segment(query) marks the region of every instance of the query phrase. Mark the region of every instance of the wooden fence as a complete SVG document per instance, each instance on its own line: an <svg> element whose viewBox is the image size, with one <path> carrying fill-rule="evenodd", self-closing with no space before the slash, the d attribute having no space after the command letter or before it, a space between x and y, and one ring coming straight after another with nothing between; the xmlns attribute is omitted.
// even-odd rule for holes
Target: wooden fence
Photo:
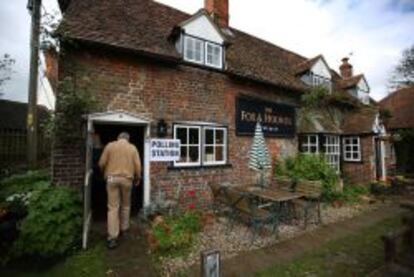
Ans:
<svg viewBox="0 0 414 277"><path fill-rule="evenodd" d="M26 130L18 129L0 129L0 177L12 173L18 172L22 170L27 169L27 137ZM39 132L38 141L38 158L42 165L44 163L50 160L50 153L51 149L50 140L46 138Z"/></svg>

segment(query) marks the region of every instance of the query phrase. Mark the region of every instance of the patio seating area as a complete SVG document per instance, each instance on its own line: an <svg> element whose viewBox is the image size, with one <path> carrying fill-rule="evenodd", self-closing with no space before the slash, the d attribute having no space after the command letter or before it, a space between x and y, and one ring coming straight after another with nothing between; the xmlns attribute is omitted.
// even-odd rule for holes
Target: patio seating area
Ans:
<svg viewBox="0 0 414 277"><path fill-rule="evenodd" d="M269 232L273 235L278 236L278 229L281 224L301 224L303 221L303 227L306 229L309 222L312 218L316 218L315 223L319 225L322 221L321 216L320 200L322 191L322 186L320 182L299 181L295 182L286 178L280 182L273 182L267 187L251 185L210 184L214 199L213 209L216 214L221 216L225 216L230 220L229 228L232 229L235 223L242 223L246 225L251 233L251 242L252 244L261 232Z"/></svg>

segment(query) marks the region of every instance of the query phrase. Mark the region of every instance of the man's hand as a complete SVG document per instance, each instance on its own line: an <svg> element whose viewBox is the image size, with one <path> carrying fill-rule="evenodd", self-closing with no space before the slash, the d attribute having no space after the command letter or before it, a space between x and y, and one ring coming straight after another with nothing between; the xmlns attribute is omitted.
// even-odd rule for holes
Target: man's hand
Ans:
<svg viewBox="0 0 414 277"><path fill-rule="evenodd" d="M140 185L141 181L141 177L136 177L134 181L134 185L137 187Z"/></svg>

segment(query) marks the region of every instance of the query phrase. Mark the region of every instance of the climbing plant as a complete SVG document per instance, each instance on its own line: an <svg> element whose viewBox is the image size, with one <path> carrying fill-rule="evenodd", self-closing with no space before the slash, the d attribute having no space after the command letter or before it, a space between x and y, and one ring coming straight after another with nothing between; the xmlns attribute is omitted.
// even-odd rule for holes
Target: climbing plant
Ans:
<svg viewBox="0 0 414 277"><path fill-rule="evenodd" d="M88 89L89 80L85 78L82 79L84 85L80 86L77 86L72 77L68 77L63 80L59 86L59 98L58 96L56 111L46 125L46 131L48 136L52 137L56 137L63 142L68 142L74 139L79 138L82 133L82 126L83 122L82 117L83 116L94 111L98 108L98 102Z"/></svg>

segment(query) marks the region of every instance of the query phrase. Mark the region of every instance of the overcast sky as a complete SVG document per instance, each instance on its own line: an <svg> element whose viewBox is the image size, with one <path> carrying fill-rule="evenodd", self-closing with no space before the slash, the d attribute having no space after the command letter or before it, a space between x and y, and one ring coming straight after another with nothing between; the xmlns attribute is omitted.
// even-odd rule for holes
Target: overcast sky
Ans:
<svg viewBox="0 0 414 277"><path fill-rule="evenodd" d="M341 58L352 53L351 62L354 66L354 73L365 73L371 88L371 94L377 100L385 96L387 92L387 80L393 68L400 58L402 50L414 43L414 0L296 0L282 1L266 0L244 1L230 0L230 25L236 28L249 33L307 57L313 57L319 54L323 54L331 68L337 69ZM0 0L0 54L9 53L16 59L15 71L10 82L3 88L4 98L22 101L27 101L27 90L29 66L30 17L26 9L27 0ZM158 1L190 13L194 13L203 6L204 0L158 0ZM45 89L40 84L39 102L49 106L53 99L51 95L46 96ZM43 0L44 8L49 11L57 10L56 0ZM43 86L48 87L47 82L43 81Z"/></svg>

